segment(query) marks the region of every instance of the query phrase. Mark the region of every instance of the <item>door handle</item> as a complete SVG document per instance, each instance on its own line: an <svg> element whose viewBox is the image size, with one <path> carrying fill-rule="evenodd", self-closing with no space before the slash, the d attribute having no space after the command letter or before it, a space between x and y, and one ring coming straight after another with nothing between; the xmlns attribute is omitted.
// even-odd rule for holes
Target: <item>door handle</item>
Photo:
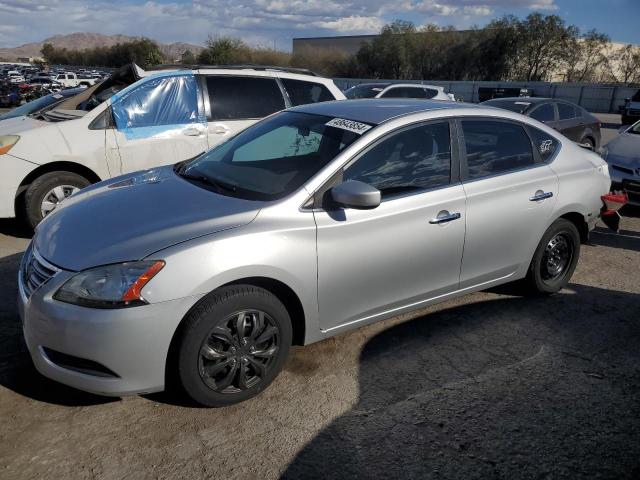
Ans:
<svg viewBox="0 0 640 480"><path fill-rule="evenodd" d="M447 211L441 211L436 218L429 220L429 224L440 224L447 223L454 220L461 218L461 214L456 212L457 213L450 213Z"/></svg>
<svg viewBox="0 0 640 480"><path fill-rule="evenodd" d="M543 200L549 198L553 197L553 193L551 192L545 192L541 190L538 190L533 196L529 198L529 200L535 202Z"/></svg>
<svg viewBox="0 0 640 480"><path fill-rule="evenodd" d="M220 124L215 124L210 127L209 130L210 133L219 135L223 135L227 134L230 130L226 125Z"/></svg>
<svg viewBox="0 0 640 480"><path fill-rule="evenodd" d="M182 133L186 136L198 136L202 134L202 132L200 129L193 127L189 127L185 129L184 129Z"/></svg>

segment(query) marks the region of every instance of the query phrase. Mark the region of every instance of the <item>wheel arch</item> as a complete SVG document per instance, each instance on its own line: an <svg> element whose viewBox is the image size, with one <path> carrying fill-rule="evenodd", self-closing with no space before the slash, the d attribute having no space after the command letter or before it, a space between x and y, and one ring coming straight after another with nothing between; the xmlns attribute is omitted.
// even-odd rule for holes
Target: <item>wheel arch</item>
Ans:
<svg viewBox="0 0 640 480"><path fill-rule="evenodd" d="M268 291L277 297L283 304L289 313L292 323L292 345L304 345L306 328L304 309L301 301L299 297L292 288L283 282L271 277L256 276L240 278L221 285L199 299L187 312L180 321L171 339L166 359L165 370L165 386L170 387L175 386L176 373L175 368L177 360L179 342L186 319L190 313L195 308L210 295L222 288L233 285L250 285L262 288Z"/></svg>
<svg viewBox="0 0 640 480"><path fill-rule="evenodd" d="M589 231L588 224L583 214L575 211L562 214L558 219L562 218L567 220L573 223L576 227L579 233L581 243L585 243L588 241Z"/></svg>
<svg viewBox="0 0 640 480"><path fill-rule="evenodd" d="M56 171L64 171L74 173L82 176L92 183L96 183L102 180L93 170L81 164L68 161L55 161L38 166L27 174L18 187L14 201L14 208L17 215L23 205L25 192L31 183L44 174Z"/></svg>

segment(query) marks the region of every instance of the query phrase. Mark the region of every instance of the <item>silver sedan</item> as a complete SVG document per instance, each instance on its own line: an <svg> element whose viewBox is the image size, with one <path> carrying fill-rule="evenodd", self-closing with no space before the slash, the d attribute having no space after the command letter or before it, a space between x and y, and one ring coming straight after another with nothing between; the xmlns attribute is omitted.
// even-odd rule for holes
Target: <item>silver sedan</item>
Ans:
<svg viewBox="0 0 640 480"><path fill-rule="evenodd" d="M70 197L40 224L20 266L19 301L26 342L37 369L48 377L80 389L110 396L159 391L173 378L194 400L208 406L223 406L251 398L267 387L281 370L291 344L309 344L382 319L496 285L519 280L525 290L553 294L568 284L578 260L581 245L599 216L610 182L606 162L539 122L508 111L451 102L383 99L330 102L298 107L274 114L197 158L175 165L131 174L94 185Z"/></svg>

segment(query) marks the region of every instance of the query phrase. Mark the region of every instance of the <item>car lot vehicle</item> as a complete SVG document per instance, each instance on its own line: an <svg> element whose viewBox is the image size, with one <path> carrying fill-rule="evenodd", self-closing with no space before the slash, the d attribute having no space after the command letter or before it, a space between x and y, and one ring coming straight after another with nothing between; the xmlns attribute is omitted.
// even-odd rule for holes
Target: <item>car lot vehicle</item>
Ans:
<svg viewBox="0 0 640 480"><path fill-rule="evenodd" d="M25 81L25 78L19 72L14 70L15 71L8 71L7 76L8 79L10 83L21 83Z"/></svg>
<svg viewBox="0 0 640 480"><path fill-rule="evenodd" d="M39 225L20 265L19 304L27 344L37 368L46 376L77 388L108 395L157 391L165 388L165 374L177 379L190 396L204 405L221 406L248 399L266 388L283 366L290 344L307 344L388 317L499 284L524 279L534 292L554 293L567 284L579 259L580 245L599 216L610 183L606 163L598 155L581 148L548 127L511 112L452 102L383 99L307 104L271 116L191 161L130 174L95 185L68 199Z"/></svg>
<svg viewBox="0 0 640 480"><path fill-rule="evenodd" d="M550 126L575 142L580 144L589 149L595 151L599 149L601 140L600 121L594 116L581 107L566 101L537 97L513 97L488 100L481 103L483 105L506 109L526 115Z"/></svg>
<svg viewBox="0 0 640 480"><path fill-rule="evenodd" d="M27 84L34 86L39 86L44 88L53 89L57 91L63 89L63 85L59 82L55 80L48 76L37 76L39 77L34 77L29 80Z"/></svg>
<svg viewBox="0 0 640 480"><path fill-rule="evenodd" d="M91 77L82 75L82 77L73 72L66 72L56 75L55 80L61 84L65 88L72 88L80 86L84 86L88 87L96 84L97 80Z"/></svg>
<svg viewBox="0 0 640 480"><path fill-rule="evenodd" d="M378 98L415 98L439 100L454 100L448 94L444 92L444 87L431 85L394 83L367 83L354 86L345 91L345 96L349 99Z"/></svg>
<svg viewBox="0 0 640 480"><path fill-rule="evenodd" d="M65 99L82 93L85 89L84 87L80 87L73 89L65 89L58 92L52 93L26 103L0 116L0 121L6 120L13 118L31 115L37 115L44 111L43 110L52 108L56 105L60 103Z"/></svg>
<svg viewBox="0 0 640 480"><path fill-rule="evenodd" d="M632 124L640 120L640 90L638 90L632 97L625 99L625 104L621 108L621 124L626 125Z"/></svg>
<svg viewBox="0 0 640 480"><path fill-rule="evenodd" d="M621 129L619 135L602 148L602 155L609 166L609 170L612 182L612 190L624 190L628 194L629 203L633 205L640 205L640 121L632 125Z"/></svg>
<svg viewBox="0 0 640 480"><path fill-rule="evenodd" d="M146 72L132 65L98 85L46 112L40 120L31 118L9 124L0 124L0 138L5 142L0 169L0 217L23 216L33 227L66 196L94 182L133 171L192 158L266 116L292 105L345 98L331 80L296 70L258 67L202 68Z"/></svg>

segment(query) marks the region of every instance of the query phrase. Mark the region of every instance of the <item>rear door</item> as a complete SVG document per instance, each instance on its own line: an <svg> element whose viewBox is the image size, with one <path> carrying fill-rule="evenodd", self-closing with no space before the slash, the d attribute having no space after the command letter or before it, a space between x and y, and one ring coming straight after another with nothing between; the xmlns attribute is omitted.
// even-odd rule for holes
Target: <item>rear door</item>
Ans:
<svg viewBox="0 0 640 480"><path fill-rule="evenodd" d="M558 195L558 178L544 160L550 158L547 153L558 144L547 138L537 139L533 142L528 129L516 122L479 117L459 120L462 136L461 148L463 152L462 171L463 184L467 199L466 236L461 271L460 288L465 288L512 276L522 267L529 264L534 250L546 228Z"/></svg>
<svg viewBox="0 0 640 480"><path fill-rule="evenodd" d="M558 120L556 124L557 130L574 142L579 142L582 138L584 130L584 123L581 118L581 113L572 105L562 102L557 102L558 116Z"/></svg>
<svg viewBox="0 0 640 480"><path fill-rule="evenodd" d="M554 103L549 102L545 103L542 103L536 106L530 111L525 114L534 119L546 124L552 128L556 128L557 116L556 108Z"/></svg>
<svg viewBox="0 0 640 480"><path fill-rule="evenodd" d="M276 78L227 75L204 75L202 84L204 91L206 115L208 124L207 133L208 146L212 147L218 144L261 119L286 107L283 93Z"/></svg>

